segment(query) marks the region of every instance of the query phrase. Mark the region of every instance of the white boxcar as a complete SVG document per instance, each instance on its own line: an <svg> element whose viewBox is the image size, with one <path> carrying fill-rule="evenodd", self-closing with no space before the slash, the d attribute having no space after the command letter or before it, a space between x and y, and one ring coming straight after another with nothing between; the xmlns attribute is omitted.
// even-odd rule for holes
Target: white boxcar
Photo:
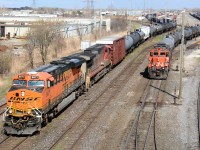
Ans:
<svg viewBox="0 0 200 150"><path fill-rule="evenodd" d="M138 29L136 30L139 30L145 33L144 40L148 39L150 36L150 27L148 26L143 26Z"/></svg>

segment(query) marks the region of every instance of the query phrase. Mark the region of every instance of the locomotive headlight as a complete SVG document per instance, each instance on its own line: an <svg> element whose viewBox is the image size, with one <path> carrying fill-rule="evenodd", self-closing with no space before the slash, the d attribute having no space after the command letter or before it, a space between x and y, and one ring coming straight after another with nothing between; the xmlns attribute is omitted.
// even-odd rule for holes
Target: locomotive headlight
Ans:
<svg viewBox="0 0 200 150"><path fill-rule="evenodd" d="M21 93L22 98L23 97L25 96L25 92L23 90Z"/></svg>
<svg viewBox="0 0 200 150"><path fill-rule="evenodd" d="M12 114L13 110L11 109L9 109L8 113L9 111L9 114Z"/></svg>

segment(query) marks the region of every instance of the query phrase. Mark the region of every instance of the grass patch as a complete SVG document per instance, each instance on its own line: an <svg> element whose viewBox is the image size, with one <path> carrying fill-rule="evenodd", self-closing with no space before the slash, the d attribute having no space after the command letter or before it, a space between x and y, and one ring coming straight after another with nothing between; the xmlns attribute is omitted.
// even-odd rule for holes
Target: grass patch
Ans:
<svg viewBox="0 0 200 150"><path fill-rule="evenodd" d="M199 63L200 61L200 57L197 57L196 59Z"/></svg>

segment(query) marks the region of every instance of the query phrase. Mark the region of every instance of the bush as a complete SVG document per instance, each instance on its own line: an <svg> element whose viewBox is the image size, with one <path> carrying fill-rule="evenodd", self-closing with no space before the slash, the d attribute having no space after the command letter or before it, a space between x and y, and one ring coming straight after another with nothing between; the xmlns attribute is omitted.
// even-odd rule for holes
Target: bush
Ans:
<svg viewBox="0 0 200 150"><path fill-rule="evenodd" d="M117 17L117 18L112 19L111 28L111 30L116 32L126 30L127 28L127 20L121 17Z"/></svg>
<svg viewBox="0 0 200 150"><path fill-rule="evenodd" d="M12 59L11 54L8 52L0 52L0 74L4 74L9 73L11 69L11 65Z"/></svg>

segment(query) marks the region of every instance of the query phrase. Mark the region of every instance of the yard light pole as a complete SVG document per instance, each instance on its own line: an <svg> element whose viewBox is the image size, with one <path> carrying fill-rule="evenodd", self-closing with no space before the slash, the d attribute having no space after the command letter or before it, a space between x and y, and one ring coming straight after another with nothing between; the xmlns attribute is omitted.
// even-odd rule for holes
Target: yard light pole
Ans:
<svg viewBox="0 0 200 150"><path fill-rule="evenodd" d="M182 99L182 80L183 66L183 59L184 55L183 57L184 42L185 42L184 37L184 23L185 17L184 19L185 15L185 11L186 10L182 11L182 37L181 42L180 57L180 73L179 88L179 92L178 99Z"/></svg>
<svg viewBox="0 0 200 150"><path fill-rule="evenodd" d="M101 0L99 0L100 4L100 30L99 28L100 33L99 34L101 38L102 35L102 11L101 4Z"/></svg>

